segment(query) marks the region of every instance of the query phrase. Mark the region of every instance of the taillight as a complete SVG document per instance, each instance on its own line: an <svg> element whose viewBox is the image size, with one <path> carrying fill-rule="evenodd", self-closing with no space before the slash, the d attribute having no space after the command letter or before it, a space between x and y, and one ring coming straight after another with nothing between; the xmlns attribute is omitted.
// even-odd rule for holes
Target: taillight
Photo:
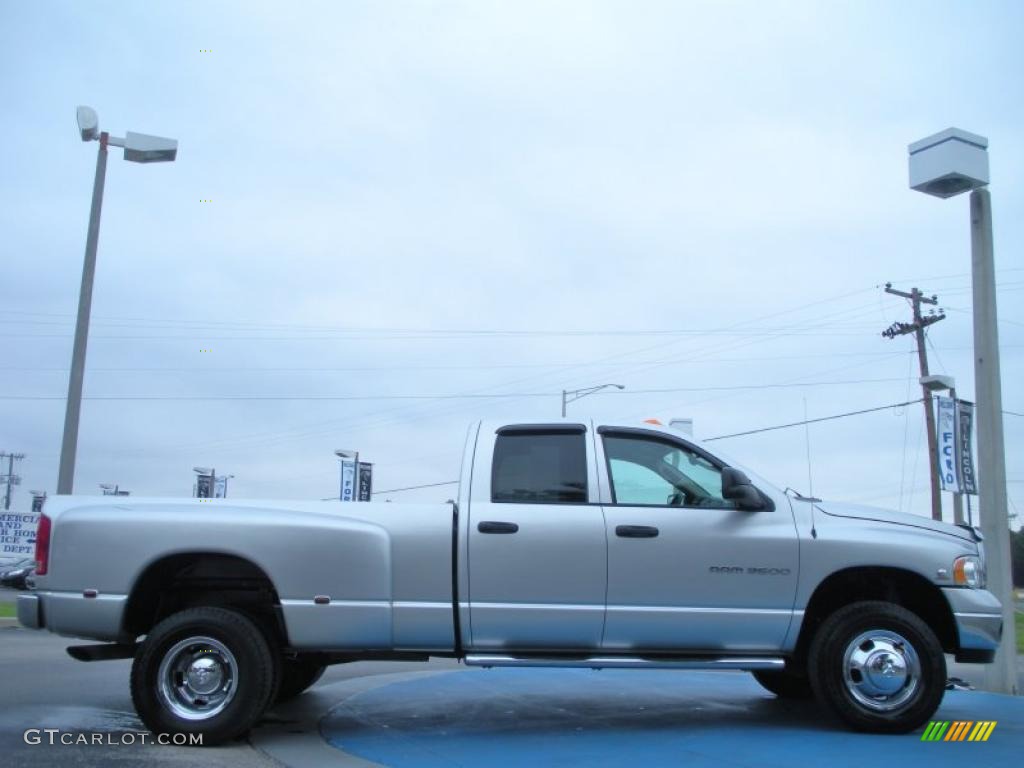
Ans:
<svg viewBox="0 0 1024 768"><path fill-rule="evenodd" d="M37 564L35 573L38 575L45 575L48 569L49 549L50 545L51 525L51 519L44 514L40 516L36 536L36 542L35 557Z"/></svg>

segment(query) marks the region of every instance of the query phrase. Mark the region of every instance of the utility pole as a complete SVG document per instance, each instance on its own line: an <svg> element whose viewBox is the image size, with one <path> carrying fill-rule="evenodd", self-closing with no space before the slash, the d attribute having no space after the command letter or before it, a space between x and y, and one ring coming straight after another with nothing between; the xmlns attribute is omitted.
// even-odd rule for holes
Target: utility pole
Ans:
<svg viewBox="0 0 1024 768"><path fill-rule="evenodd" d="M0 452L0 461L4 458L8 458L8 466L6 475L0 475L0 482L6 483L6 489L4 507L5 511L10 509L12 486L20 484L21 478L13 473L14 461L19 461L25 459L25 454L21 453L14 453Z"/></svg>
<svg viewBox="0 0 1024 768"><path fill-rule="evenodd" d="M890 339L911 333L915 334L920 370L920 379L929 375L925 337L925 328L945 318L941 310L936 315L933 309L928 316L921 316L921 304L937 305L937 296L926 297L916 287L909 293L893 289L891 283L886 283L885 292L910 300L912 305L913 323L894 322L889 328L882 332L883 336ZM942 512L938 466L938 452L934 413L932 403L932 395L926 386L922 384L922 388L928 444L930 471L931 505L933 520L942 521Z"/></svg>

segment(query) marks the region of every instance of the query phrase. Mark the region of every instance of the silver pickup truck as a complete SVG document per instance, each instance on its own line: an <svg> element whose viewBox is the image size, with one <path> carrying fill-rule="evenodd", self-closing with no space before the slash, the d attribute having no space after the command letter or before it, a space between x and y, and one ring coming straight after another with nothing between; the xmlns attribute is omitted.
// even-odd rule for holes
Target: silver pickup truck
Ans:
<svg viewBox="0 0 1024 768"><path fill-rule="evenodd" d="M672 429L648 424L583 423L569 419L550 423L477 423L468 432L457 499L441 504L55 497L47 502L37 538L36 590L17 599L21 624L104 643L69 647L72 657L87 661L132 657L131 696L141 718L152 731L200 733L209 745L244 733L272 703L300 694L331 664L359 660L455 657L472 666L721 669L746 670L779 697L815 696L854 729L891 732L912 730L932 717L946 690L946 652L965 662L991 662L1002 630L1001 605L985 588L985 559L978 531L912 515L808 499L783 490Z"/></svg>

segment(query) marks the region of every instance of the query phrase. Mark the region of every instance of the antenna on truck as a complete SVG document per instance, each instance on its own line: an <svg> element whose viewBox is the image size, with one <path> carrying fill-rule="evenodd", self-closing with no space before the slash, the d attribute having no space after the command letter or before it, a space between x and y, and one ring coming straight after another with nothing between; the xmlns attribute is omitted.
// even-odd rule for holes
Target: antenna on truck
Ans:
<svg viewBox="0 0 1024 768"><path fill-rule="evenodd" d="M815 503L813 489L813 483L811 463L811 453L809 433L809 425L806 395L803 399L804 413L805 439L807 462L809 496L811 507L811 532L812 538L817 538L817 534L814 511L815 511Z"/></svg>

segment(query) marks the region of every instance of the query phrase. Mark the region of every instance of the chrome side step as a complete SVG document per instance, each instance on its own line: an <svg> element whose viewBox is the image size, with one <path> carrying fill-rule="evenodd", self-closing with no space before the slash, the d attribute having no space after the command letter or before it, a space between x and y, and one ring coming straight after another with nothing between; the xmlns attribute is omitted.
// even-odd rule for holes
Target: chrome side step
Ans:
<svg viewBox="0 0 1024 768"><path fill-rule="evenodd" d="M498 655L490 654L469 654L464 657L464 662L467 666L482 667L547 667L609 669L700 669L747 670L784 669L785 659L770 657L732 657L652 658L617 656L573 658Z"/></svg>

